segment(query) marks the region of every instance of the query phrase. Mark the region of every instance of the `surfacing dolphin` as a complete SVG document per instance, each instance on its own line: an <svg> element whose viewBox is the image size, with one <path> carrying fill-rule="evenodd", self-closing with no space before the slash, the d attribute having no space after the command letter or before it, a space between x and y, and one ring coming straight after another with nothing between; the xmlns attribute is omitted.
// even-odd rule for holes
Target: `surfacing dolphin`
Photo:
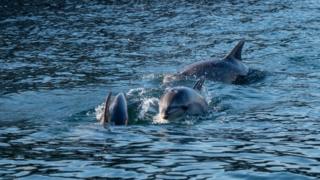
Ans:
<svg viewBox="0 0 320 180"><path fill-rule="evenodd" d="M232 50L227 56L220 60L210 60L197 62L189 65L185 67L182 71L177 74L165 77L164 81L165 83L171 80L177 79L181 79L183 77L193 76L198 77L205 76L206 79L223 82L228 83L236 83L238 79L247 76L249 72L249 68L242 62L241 56L241 52L244 44L244 40L240 40L240 41Z"/></svg>
<svg viewBox="0 0 320 180"><path fill-rule="evenodd" d="M185 114L186 115L198 115L207 112L208 108L208 104L205 99L200 93L199 91L200 91L203 85L205 78L201 76L201 79L197 81L193 88L185 87L182 86L178 87L169 88L165 93L160 99L159 104L159 117L162 119L169 120L183 118Z"/></svg>
<svg viewBox="0 0 320 180"><path fill-rule="evenodd" d="M99 122L104 126L108 123L112 125L127 125L128 121L128 114L126 97L125 97L124 93L120 93L115 96L113 100L111 100L111 95L112 93L110 92L107 97L103 114L102 118L103 119Z"/></svg>

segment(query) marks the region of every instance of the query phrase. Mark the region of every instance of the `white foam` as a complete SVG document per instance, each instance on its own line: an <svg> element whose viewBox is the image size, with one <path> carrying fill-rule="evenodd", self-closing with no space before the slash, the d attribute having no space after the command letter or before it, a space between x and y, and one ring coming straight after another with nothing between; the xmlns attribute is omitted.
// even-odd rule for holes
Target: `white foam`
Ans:
<svg viewBox="0 0 320 180"><path fill-rule="evenodd" d="M103 114L104 110L105 106L104 108L104 103L103 103L99 105L95 108L95 112L96 118L99 122L100 120L101 122Z"/></svg>
<svg viewBox="0 0 320 180"><path fill-rule="evenodd" d="M153 98L147 98L143 99L143 101L141 105L141 109L138 116L139 119L143 119L145 116L147 112L156 113L157 113L157 108L159 100L160 99L156 98L152 97Z"/></svg>
<svg viewBox="0 0 320 180"><path fill-rule="evenodd" d="M127 92L127 96L134 96L137 92L138 94L138 95L142 96L142 95L146 93L146 92L145 88L133 88L135 89L130 89L128 93Z"/></svg>
<svg viewBox="0 0 320 180"><path fill-rule="evenodd" d="M205 87L207 86L202 86L201 93L209 105L211 103L213 96L213 94L209 92L207 88Z"/></svg>
<svg viewBox="0 0 320 180"><path fill-rule="evenodd" d="M169 123L169 121L165 119L161 118L159 114L157 114L157 115L153 117L153 124L165 124Z"/></svg>

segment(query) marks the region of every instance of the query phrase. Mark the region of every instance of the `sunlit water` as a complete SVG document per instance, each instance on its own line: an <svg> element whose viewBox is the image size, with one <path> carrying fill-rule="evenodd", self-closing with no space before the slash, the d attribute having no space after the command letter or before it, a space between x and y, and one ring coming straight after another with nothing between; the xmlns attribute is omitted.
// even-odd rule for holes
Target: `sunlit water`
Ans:
<svg viewBox="0 0 320 180"><path fill-rule="evenodd" d="M318 0L295 1L271 0L195 2L187 1L135 2L83 1L62 0L53 2L39 1L0 1L0 173L0 177L7 179L17 178L26 179L90 178L187 179L305 179L320 178L320 52L320 4ZM243 55L244 62L250 67L268 72L266 79L248 85L231 85L206 81L204 94L210 102L209 114L199 117L188 117L184 120L172 122L155 122L158 100L166 87L162 82L164 75L175 72L187 64L205 59L222 57L242 38L246 39ZM128 127L111 127L104 130L97 121L103 101L109 91L126 93L128 98L130 121ZM193 81L182 85L192 86Z"/></svg>

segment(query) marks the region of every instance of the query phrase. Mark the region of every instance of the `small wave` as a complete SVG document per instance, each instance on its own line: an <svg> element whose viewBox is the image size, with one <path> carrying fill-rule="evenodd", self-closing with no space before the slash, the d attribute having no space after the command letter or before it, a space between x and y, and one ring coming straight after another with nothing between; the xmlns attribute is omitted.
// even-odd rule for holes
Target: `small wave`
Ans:
<svg viewBox="0 0 320 180"><path fill-rule="evenodd" d="M156 78L157 76L157 75L152 73L150 74L144 74L142 77L142 79L152 79L152 80Z"/></svg>

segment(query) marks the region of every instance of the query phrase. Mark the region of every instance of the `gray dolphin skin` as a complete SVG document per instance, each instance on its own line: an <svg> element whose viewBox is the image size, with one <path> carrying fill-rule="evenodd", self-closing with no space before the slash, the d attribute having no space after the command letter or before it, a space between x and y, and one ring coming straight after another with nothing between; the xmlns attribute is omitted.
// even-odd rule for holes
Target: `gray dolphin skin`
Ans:
<svg viewBox="0 0 320 180"><path fill-rule="evenodd" d="M185 87L181 87L183 86L177 87L169 88L165 93L160 99L159 106L159 114L160 118L168 120L178 119L184 117L184 115L198 115L207 112L208 108L208 104L203 96L199 92L201 89L205 79L203 76L194 86L193 88Z"/></svg>
<svg viewBox="0 0 320 180"><path fill-rule="evenodd" d="M250 69L241 61L241 52L244 44L244 40L240 40L240 41L232 50L227 56L220 60L212 60L202 61L191 64L187 66L173 78L179 78L187 76L193 76L198 77L205 76L206 79L228 83L234 83L238 77L243 77L247 75ZM168 81L165 78L164 82Z"/></svg>
<svg viewBox="0 0 320 180"><path fill-rule="evenodd" d="M113 100L111 100L111 93L109 93L106 100L105 105L105 106L101 122L101 123L104 127L107 123L114 125L127 125L128 121L128 114L126 97L125 97L124 93L120 93L115 96Z"/></svg>

